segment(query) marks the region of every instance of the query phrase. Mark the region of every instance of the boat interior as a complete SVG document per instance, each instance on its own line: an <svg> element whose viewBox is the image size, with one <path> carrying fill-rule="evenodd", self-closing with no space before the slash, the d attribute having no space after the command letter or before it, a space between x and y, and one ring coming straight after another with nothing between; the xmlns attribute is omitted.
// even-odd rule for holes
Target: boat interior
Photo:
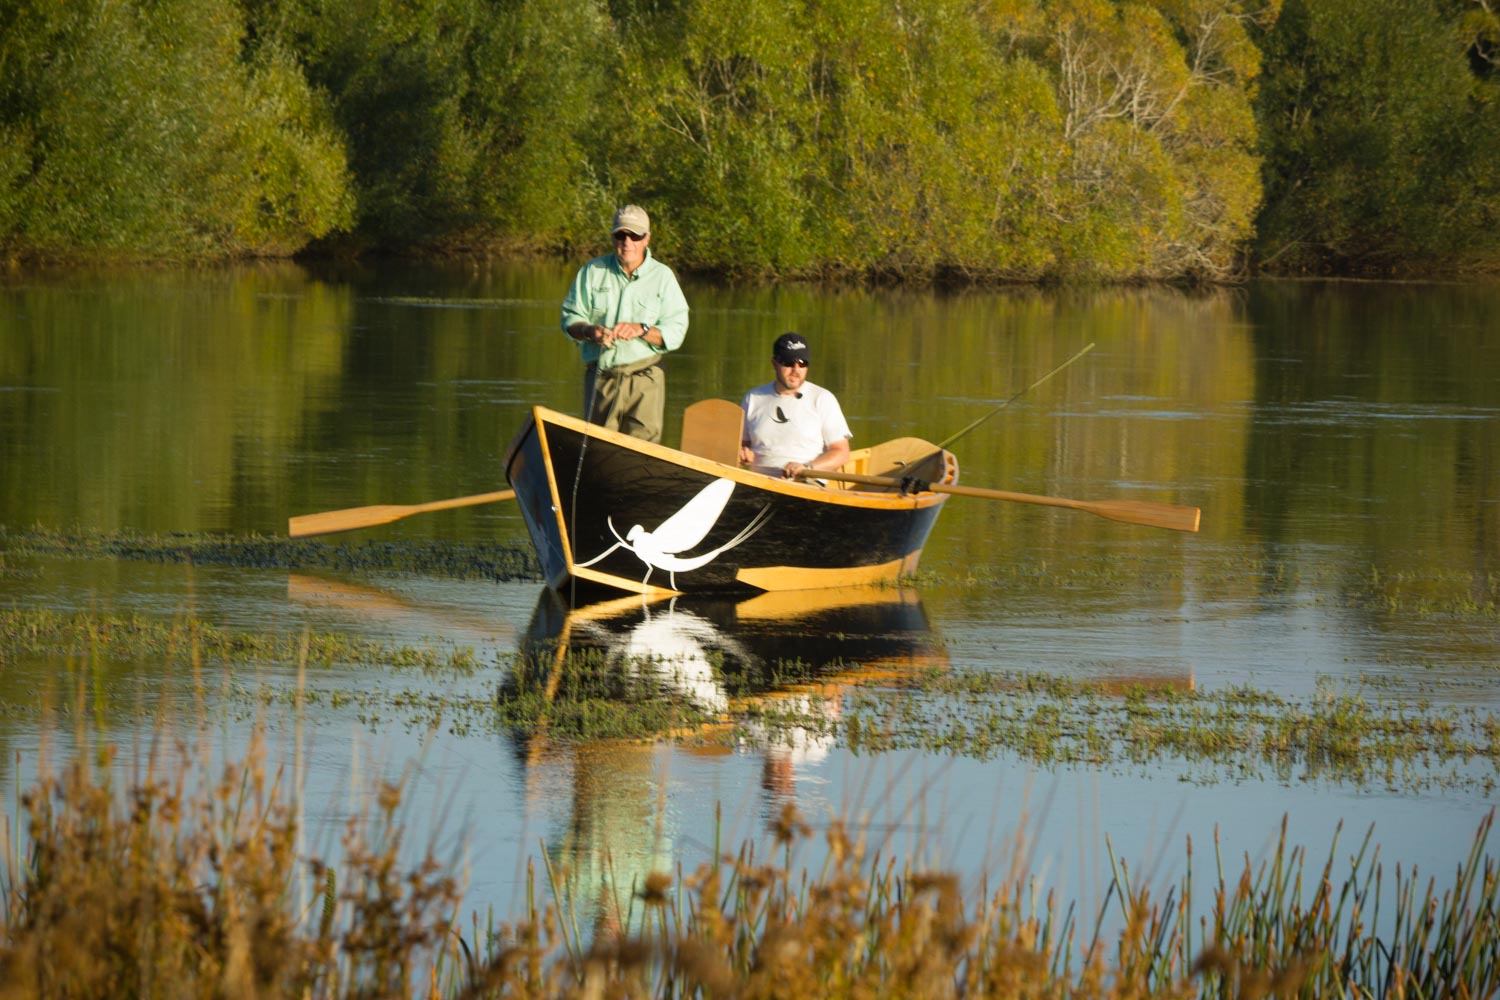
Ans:
<svg viewBox="0 0 1500 1000"><path fill-rule="evenodd" d="M957 466L953 455L920 438L902 437L852 451L850 459L837 471L851 474L908 478L950 484L957 480ZM681 451L728 465L738 466L744 414L738 404L725 399L706 399L688 406L683 413ZM855 489L865 492L900 492L900 486L852 484L829 481L825 487L831 489Z"/></svg>

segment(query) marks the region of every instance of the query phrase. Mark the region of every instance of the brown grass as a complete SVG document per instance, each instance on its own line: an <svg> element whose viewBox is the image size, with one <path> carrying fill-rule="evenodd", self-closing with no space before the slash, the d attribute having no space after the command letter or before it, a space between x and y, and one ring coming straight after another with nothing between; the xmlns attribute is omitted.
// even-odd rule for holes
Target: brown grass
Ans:
<svg viewBox="0 0 1500 1000"><path fill-rule="evenodd" d="M460 885L430 853L413 869L401 868L400 786L381 785L370 813L348 823L337 868L298 856L297 814L257 739L246 758L207 778L207 754L151 752L125 788L111 753L89 750L20 798L27 827L23 844L8 839L0 891L0 998L579 997L1102 998L1216 996L1486 996L1499 988L1500 900L1495 863L1486 856L1487 819L1452 889L1439 896L1397 873L1391 895L1381 896L1382 869L1367 837L1344 882L1333 878L1333 860L1303 885L1303 855L1285 845L1269 860L1234 877L1219 862L1208 913L1192 912L1192 871L1158 903L1117 863L1104 907L1118 906L1118 936L1100 936L1105 912L1081 930L1073 908L1035 897L1023 872L967 901L956 875L913 870L873 853L840 821L817 833L789 806L774 824L767 857L750 844L691 873L657 873L636 887L626 907L582 936L531 888L525 912L510 926L458 921ZM816 835L826 845L824 870L811 874L791 864L795 849ZM298 880L306 874L320 890L299 905ZM1387 917L1376 910L1381 898L1395 900Z"/></svg>

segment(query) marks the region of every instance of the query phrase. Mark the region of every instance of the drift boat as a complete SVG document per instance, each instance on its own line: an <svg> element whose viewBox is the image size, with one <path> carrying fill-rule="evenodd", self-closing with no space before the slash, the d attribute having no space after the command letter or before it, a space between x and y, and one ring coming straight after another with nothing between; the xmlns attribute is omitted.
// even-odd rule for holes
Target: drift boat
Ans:
<svg viewBox="0 0 1500 1000"><path fill-rule="evenodd" d="M682 450L646 442L543 407L536 407L507 450L503 468L520 506L548 586L562 593L576 587L665 597L674 594L804 590L888 582L913 572L946 497L928 484L956 485L959 465L952 454L918 438L901 438L855 452L839 472L855 475L899 475L904 485L788 481L738 466L739 406L725 400L706 400L685 411Z"/></svg>

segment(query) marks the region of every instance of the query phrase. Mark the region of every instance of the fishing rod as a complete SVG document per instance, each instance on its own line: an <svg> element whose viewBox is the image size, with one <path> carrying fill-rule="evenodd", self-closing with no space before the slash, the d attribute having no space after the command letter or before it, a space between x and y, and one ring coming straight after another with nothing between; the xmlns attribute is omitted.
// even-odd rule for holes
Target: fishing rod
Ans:
<svg viewBox="0 0 1500 1000"><path fill-rule="evenodd" d="M936 449L940 452L988 420L1022 396L1039 386L1095 348L1095 343L1091 342L1071 357L1014 394L998 405L937 445ZM900 478L921 459L913 459L902 464L884 474L888 477Z"/></svg>
<svg viewBox="0 0 1500 1000"><path fill-rule="evenodd" d="M1017 399L1039 386L1081 358L1096 346L1091 342L1071 357L1011 396L992 410L976 419L956 433L939 443L936 447L941 450L969 433L1007 407Z"/></svg>

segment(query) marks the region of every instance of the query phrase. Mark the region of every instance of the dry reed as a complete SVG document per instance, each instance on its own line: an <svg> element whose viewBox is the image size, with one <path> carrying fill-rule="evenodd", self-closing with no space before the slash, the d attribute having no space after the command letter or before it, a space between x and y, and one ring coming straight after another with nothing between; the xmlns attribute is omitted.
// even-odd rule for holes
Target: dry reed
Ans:
<svg viewBox="0 0 1500 1000"><path fill-rule="evenodd" d="M1500 988L1500 888L1487 841L1493 817L1484 820L1450 890L1397 871L1389 887L1369 834L1340 872L1336 844L1316 878L1304 880L1305 853L1282 842L1270 858L1233 875L1218 856L1208 912L1194 909L1191 844L1187 876L1158 902L1112 857L1114 878L1091 931L1049 895L1040 898L1023 872L967 901L957 876L911 870L868 850L846 823L832 820L818 833L790 806L773 825L768 856L751 843L694 871L650 875L615 914L580 935L575 915L539 901L532 877L525 911L514 925L459 921L460 886L430 854L412 869L401 867L400 785L381 785L371 813L349 822L336 866L298 856L296 811L256 740L246 759L208 780L199 761L181 747L171 768L153 751L125 788L110 752L88 752L20 797L26 827L7 849L0 890L0 997L304 998L308 997L759 998L782 997L1031 997L1488 996ZM816 835L824 841L824 867L814 874L792 864L796 850ZM297 903L296 880L309 871L320 890L308 905ZM548 869L554 899L566 874ZM1100 932L1108 917L1120 931Z"/></svg>

